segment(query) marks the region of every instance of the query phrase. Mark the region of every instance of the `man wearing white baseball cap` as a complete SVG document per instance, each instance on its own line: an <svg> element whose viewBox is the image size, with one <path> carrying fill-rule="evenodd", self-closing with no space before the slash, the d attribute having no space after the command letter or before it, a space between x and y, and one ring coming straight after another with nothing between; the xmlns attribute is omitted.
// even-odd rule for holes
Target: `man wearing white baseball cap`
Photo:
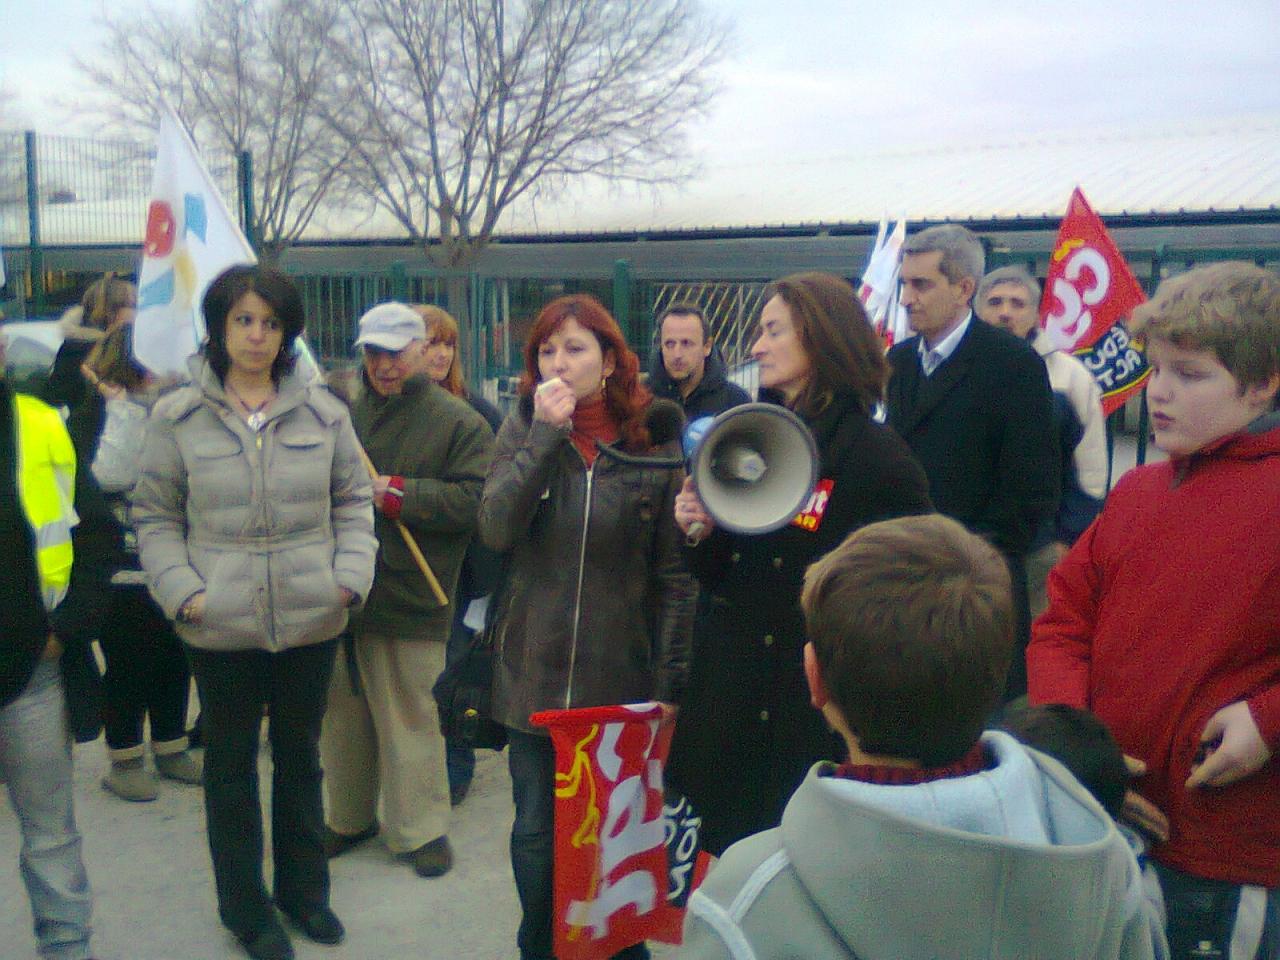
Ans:
<svg viewBox="0 0 1280 960"><path fill-rule="evenodd" d="M375 531L380 543L374 583L365 607L355 618L335 667L320 746L328 794L326 853L334 857L379 833L376 812L380 795L383 807L382 834L390 852L411 862L419 876L440 876L453 864L447 833L450 802L443 740L431 688L443 668L453 608L439 607L395 524L407 526L445 591L453 597L464 552L476 527L479 498L492 451L493 432L471 406L430 381L421 370L426 334L422 317L404 303L391 302L374 306L360 318L356 345L362 349L363 384L350 405L354 427L379 475L374 479Z"/></svg>

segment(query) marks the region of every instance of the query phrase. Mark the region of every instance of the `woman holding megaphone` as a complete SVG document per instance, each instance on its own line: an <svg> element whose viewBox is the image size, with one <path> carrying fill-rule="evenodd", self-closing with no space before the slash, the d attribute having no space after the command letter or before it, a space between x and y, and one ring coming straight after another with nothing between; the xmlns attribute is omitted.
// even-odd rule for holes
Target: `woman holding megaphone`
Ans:
<svg viewBox="0 0 1280 960"><path fill-rule="evenodd" d="M815 438L819 458L818 481L805 509L788 524L771 532L753 535L718 529L689 477L675 501L675 521L691 540L685 556L705 595L695 633L690 685L678 718L667 782L687 796L702 819L702 848L715 855L745 836L777 825L786 801L816 760L842 760L840 743L810 703L803 670L804 627L799 600L805 568L865 523L932 510L925 474L903 441L872 417L890 375L883 349L849 283L823 272L790 275L768 287L752 354L759 367L761 401L778 404L798 415Z"/></svg>

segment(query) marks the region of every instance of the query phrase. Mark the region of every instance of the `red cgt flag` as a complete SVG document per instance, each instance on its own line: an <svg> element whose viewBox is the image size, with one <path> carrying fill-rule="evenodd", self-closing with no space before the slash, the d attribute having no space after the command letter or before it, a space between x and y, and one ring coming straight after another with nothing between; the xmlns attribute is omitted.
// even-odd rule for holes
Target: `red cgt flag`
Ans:
<svg viewBox="0 0 1280 960"><path fill-rule="evenodd" d="M1121 407L1131 394L1142 387L1149 373L1143 351L1130 338L1123 322L1146 296L1102 222L1077 186L1073 192L1050 259L1041 309L1041 324L1053 343L1079 357L1097 380L1103 396L1103 409L1108 415Z"/></svg>
<svg viewBox="0 0 1280 960"><path fill-rule="evenodd" d="M661 709L656 703L539 712L530 717L533 724L548 727L556 752L554 947L558 960L602 960L631 945L649 939L679 944L684 911L669 899L667 834L670 822L664 817L662 771L670 746L673 727L660 725Z"/></svg>

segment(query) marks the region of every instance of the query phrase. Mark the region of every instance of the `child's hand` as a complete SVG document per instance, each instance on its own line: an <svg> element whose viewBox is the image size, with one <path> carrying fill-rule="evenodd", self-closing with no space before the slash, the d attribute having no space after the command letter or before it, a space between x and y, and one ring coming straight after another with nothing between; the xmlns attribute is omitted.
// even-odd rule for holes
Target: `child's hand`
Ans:
<svg viewBox="0 0 1280 960"><path fill-rule="evenodd" d="M1169 834L1169 823L1167 817L1153 804L1132 789L1125 791L1122 816L1126 822L1160 842L1167 841ZM1124 759L1130 778L1137 778L1146 774L1146 763L1125 754Z"/></svg>
<svg viewBox="0 0 1280 960"><path fill-rule="evenodd" d="M1203 760L1194 766L1185 786L1190 789L1205 786L1222 787L1248 776L1262 767L1271 758L1271 751L1263 740L1246 702L1240 701L1220 709L1211 717L1201 734L1201 743L1210 747Z"/></svg>

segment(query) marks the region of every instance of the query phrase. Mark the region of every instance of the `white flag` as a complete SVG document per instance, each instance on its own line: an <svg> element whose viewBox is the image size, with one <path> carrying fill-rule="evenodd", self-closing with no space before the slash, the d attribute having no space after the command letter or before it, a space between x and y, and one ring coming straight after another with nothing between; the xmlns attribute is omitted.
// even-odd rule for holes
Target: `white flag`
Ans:
<svg viewBox="0 0 1280 960"><path fill-rule="evenodd" d="M180 122L166 109L160 121L155 165L139 281L138 309L134 327L134 350L139 361L157 375L176 374L185 376L187 359L198 350L204 332L199 310L206 288L222 272L232 265L256 263L256 257L223 201Z"/></svg>
<svg viewBox="0 0 1280 960"><path fill-rule="evenodd" d="M898 285L901 251L906 235L906 220L900 220L886 237L883 220L862 280L859 294L873 327L890 345L902 336L897 329L897 316L901 311L897 309Z"/></svg>

